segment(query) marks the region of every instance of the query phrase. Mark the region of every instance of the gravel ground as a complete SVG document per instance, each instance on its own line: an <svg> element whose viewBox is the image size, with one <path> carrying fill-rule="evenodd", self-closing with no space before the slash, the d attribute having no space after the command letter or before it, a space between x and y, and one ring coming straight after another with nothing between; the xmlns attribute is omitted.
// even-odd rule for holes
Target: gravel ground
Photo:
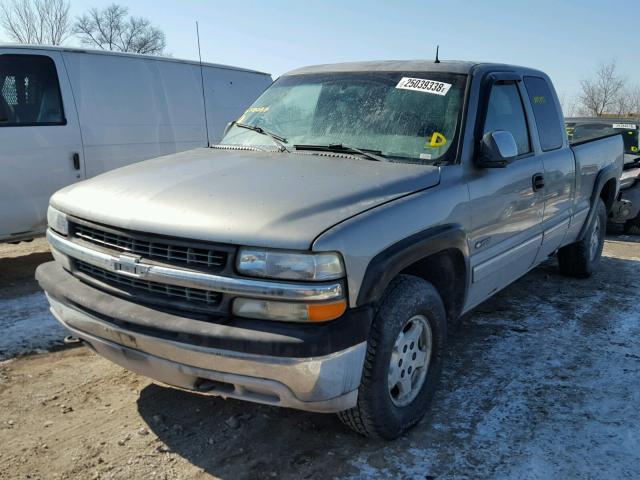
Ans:
<svg viewBox="0 0 640 480"><path fill-rule="evenodd" d="M637 300L640 289L640 245L628 237L620 236L608 239L600 272L589 281L561 278L553 260L541 266L466 316L461 329L452 335L441 388L436 395L431 412L411 433L392 443L364 440L345 429L334 416L307 413L197 395L160 386L107 362L84 348L16 357L0 363L0 479L27 478L129 479L136 478L196 479L329 478L371 479L512 478L640 478L640 311ZM44 333L52 323L32 277L35 266L48 258L44 244L36 241L23 247L0 247L0 325L18 341L36 324L43 343L28 340L12 352L0 341L4 355L50 347L50 339L64 333Z"/></svg>

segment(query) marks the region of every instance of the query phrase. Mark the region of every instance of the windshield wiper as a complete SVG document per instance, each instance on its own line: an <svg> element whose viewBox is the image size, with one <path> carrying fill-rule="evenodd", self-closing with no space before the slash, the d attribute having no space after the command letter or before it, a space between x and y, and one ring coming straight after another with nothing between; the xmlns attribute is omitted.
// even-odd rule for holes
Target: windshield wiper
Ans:
<svg viewBox="0 0 640 480"><path fill-rule="evenodd" d="M356 153L361 155L368 159L383 162L387 162L390 160L384 156L381 151L377 150L365 149L353 147L341 144L330 144L328 145L294 145L296 150L326 151L340 153Z"/></svg>
<svg viewBox="0 0 640 480"><path fill-rule="evenodd" d="M284 144L287 140L281 136L263 129L263 128L258 126L247 124L235 122L234 126L254 131L260 134L266 135L272 139L274 143L278 146L280 151L284 151L289 152L289 151Z"/></svg>

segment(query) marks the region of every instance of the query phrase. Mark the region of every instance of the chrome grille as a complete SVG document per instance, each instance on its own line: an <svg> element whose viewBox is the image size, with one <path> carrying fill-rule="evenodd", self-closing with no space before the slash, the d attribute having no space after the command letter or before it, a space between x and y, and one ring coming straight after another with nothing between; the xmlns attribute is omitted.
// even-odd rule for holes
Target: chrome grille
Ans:
<svg viewBox="0 0 640 480"><path fill-rule="evenodd" d="M147 235L141 235L121 232L115 233L79 223L73 223L73 230L74 236L85 241L119 252L137 255L146 258L173 264L181 264L219 270L226 265L228 255L226 251L188 246L162 239L151 238Z"/></svg>
<svg viewBox="0 0 640 480"><path fill-rule="evenodd" d="M76 259L75 264L78 271L83 273L90 277L111 285L118 285L139 290L143 290L155 296L163 296L209 306L215 306L219 305L222 297L222 293L198 289L158 283L130 277L105 270L91 265Z"/></svg>

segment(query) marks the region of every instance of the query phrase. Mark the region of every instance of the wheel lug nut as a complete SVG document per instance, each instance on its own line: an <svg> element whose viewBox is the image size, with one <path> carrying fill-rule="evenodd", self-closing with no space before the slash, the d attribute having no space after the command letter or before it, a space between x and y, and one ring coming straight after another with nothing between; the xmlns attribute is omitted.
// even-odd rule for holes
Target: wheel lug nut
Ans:
<svg viewBox="0 0 640 480"><path fill-rule="evenodd" d="M414 348L414 342L411 342L410 347L411 350L415 349Z"/></svg>
<svg viewBox="0 0 640 480"><path fill-rule="evenodd" d="M401 367L403 363L403 361L401 358L398 363L398 366Z"/></svg>
<svg viewBox="0 0 640 480"><path fill-rule="evenodd" d="M417 358L417 354L415 351L412 355L412 359L415 360Z"/></svg>
<svg viewBox="0 0 640 480"><path fill-rule="evenodd" d="M403 348L403 353L406 353L407 349L407 345L406 344Z"/></svg>
<svg viewBox="0 0 640 480"><path fill-rule="evenodd" d="M401 373L401 378L404 378L405 374L405 370L402 370Z"/></svg>

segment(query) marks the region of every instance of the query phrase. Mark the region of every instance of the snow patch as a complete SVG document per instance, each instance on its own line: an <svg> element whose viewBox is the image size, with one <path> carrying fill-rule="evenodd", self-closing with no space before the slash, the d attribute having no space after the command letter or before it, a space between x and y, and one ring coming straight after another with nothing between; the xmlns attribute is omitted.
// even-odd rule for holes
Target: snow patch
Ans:
<svg viewBox="0 0 640 480"><path fill-rule="evenodd" d="M54 346L62 345L64 336L68 335L68 331L54 319L49 310L49 304L44 293L40 292L25 296L8 299L0 299L0 360L4 360L20 354L46 351Z"/></svg>

